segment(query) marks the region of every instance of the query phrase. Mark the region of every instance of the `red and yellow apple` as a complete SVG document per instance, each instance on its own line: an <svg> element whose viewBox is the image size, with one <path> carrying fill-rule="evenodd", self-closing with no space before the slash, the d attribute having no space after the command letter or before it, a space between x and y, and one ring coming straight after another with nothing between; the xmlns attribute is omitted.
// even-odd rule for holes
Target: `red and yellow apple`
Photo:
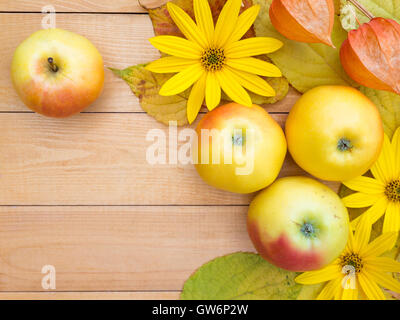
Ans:
<svg viewBox="0 0 400 320"><path fill-rule="evenodd" d="M66 117L81 111L95 101L99 96L102 90L104 82L104 69L102 57L97 49L88 39L75 33L60 29L45 29L34 33L20 44L14 54L11 70L13 84L20 98L32 110L41 114L52 117Z"/></svg>
<svg viewBox="0 0 400 320"><path fill-rule="evenodd" d="M256 249L264 259L277 266L284 269L297 272L314 270L322 268L337 258L345 248L348 239L349 227L348 213L339 196L326 186L316 180L305 177L286 177L278 180L269 187L258 194L252 202L249 208L247 224L249 235Z"/></svg>
<svg viewBox="0 0 400 320"><path fill-rule="evenodd" d="M279 125L262 107L255 105L249 108L236 103L230 103L215 109L204 116L199 123L196 130L198 138L194 149L198 150L194 157L195 166L200 176L210 185L220 189L238 193L251 193L262 189L269 185L276 179L283 164L287 149L286 141L283 131Z"/></svg>

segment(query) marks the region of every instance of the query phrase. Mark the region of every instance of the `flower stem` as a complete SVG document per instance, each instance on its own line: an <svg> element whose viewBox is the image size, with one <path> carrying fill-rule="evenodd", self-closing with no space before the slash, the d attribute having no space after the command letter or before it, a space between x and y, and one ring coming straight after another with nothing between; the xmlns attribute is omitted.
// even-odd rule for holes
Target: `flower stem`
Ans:
<svg viewBox="0 0 400 320"><path fill-rule="evenodd" d="M371 20L371 19L375 18L373 14L371 13L362 5L356 0L346 0L351 3L358 9L367 17Z"/></svg>

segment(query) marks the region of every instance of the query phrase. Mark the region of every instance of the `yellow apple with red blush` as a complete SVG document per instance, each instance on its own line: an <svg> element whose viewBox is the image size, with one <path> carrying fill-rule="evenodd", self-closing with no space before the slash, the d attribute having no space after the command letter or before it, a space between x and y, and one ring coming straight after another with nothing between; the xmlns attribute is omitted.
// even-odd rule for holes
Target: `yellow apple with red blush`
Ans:
<svg viewBox="0 0 400 320"><path fill-rule="evenodd" d="M19 96L28 108L45 116L61 118L72 115L81 111L94 102L102 92L104 81L104 67L102 58L96 47L86 38L75 33L60 29L46 29L35 32L17 47L12 61L11 72L13 84Z"/></svg>
<svg viewBox="0 0 400 320"><path fill-rule="evenodd" d="M282 167L287 150L285 136L281 127L268 113L265 109L257 105L247 107L234 102L219 107L206 114L200 121L197 127L197 153L194 158L196 163L195 167L201 178L210 185L223 190L238 193L251 193L263 189L272 183L277 177Z"/></svg>

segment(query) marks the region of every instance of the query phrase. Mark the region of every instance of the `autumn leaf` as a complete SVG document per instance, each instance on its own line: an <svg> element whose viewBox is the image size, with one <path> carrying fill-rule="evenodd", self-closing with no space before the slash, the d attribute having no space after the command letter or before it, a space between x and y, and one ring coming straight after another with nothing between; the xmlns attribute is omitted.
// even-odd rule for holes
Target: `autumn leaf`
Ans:
<svg viewBox="0 0 400 320"><path fill-rule="evenodd" d="M270 264L258 255L253 253L236 253L217 258L207 263L201 267L185 282L181 296L181 300L279 300L293 300L297 298L301 291L302 287L293 280L298 274L294 272L285 271Z"/></svg>
<svg viewBox="0 0 400 320"><path fill-rule="evenodd" d="M374 102L380 112L385 132L391 139L395 131L400 125L400 96L394 93L383 91L376 90L364 87L361 87L360 89L362 93L363 93Z"/></svg>
<svg viewBox="0 0 400 320"><path fill-rule="evenodd" d="M176 121L179 126L187 124L186 108L188 93L186 92L179 95L171 96L161 96L158 93L163 83L171 76L167 74L155 74L145 69L145 65L137 65L123 70L111 69L115 74L123 79L130 87L132 91L139 99L142 109L157 120L167 125L168 125L169 121Z"/></svg>
<svg viewBox="0 0 400 320"><path fill-rule="evenodd" d="M152 22L155 35L172 35L177 36L184 37L182 33L174 23L168 11L165 2L160 6L155 8L153 2L151 7L147 6L145 3L141 2L141 5L146 9L147 9ZM209 3L213 18L215 24L217 20L222 9L226 2L226 0L210 0ZM194 21L194 16L193 1L183 0L173 0L169 1L177 5L185 11ZM240 13L247 9L253 5L252 0L243 0L242 3L243 3ZM243 36L243 38L252 37L256 36L253 27Z"/></svg>
<svg viewBox="0 0 400 320"><path fill-rule="evenodd" d="M302 43L288 39L283 36L275 29L270 20L268 13L272 0L254 0L253 2L261 6L261 12L255 23L256 36L264 36L277 38L283 42L284 46L278 51L269 55L274 64L278 66L291 85L301 92L305 92L310 89L322 85L355 85L342 68L339 56L339 50L327 46L322 44L312 44ZM332 42L338 49L347 36L347 32L342 28L338 17L335 15L335 22L332 34Z"/></svg>
<svg viewBox="0 0 400 320"><path fill-rule="evenodd" d="M161 87L171 76L171 74L165 74L153 73L145 69L145 65L137 65L121 70L110 68L114 73L121 78L128 84L132 91L139 100L142 109L158 121L168 125L169 121L177 121L177 126L182 126L188 124L186 112L187 99L189 98L190 89L177 95L171 96L162 96L158 94ZM265 78L268 83L273 87L276 92L276 96L272 97L267 97L259 96L253 93L249 93L254 103L261 105L274 103L284 98L288 92L289 86L287 80L283 78ZM221 104L230 102L230 99L224 94L222 98Z"/></svg>
<svg viewBox="0 0 400 320"><path fill-rule="evenodd" d="M174 74L156 74L144 69L144 65L136 65L123 70L111 69L115 74L125 80L132 90L135 95L139 98L142 109L162 123L166 124L170 121L176 120L179 126L188 124L186 116L186 105L190 89L176 96L162 96L158 94L161 87ZM163 1L163 5L159 6L152 1L150 7L141 1L141 5L145 8L149 10L149 15L152 21L155 35L167 35L183 36L171 18L166 7L166 1ZM272 87L275 91L276 95L272 97L268 97L260 96L250 92L249 93L253 103L260 105L271 104L281 100L287 95L289 88L289 83L284 77L276 78L267 78L263 77ZM216 21L226 1L227 0L211 0L209 3L212 10L214 21ZM188 13L193 18L194 14L193 9L193 2L186 0L173 0L172 2L178 5ZM241 10L242 11L252 6L252 0L244 0ZM221 99L220 105L232 101L223 93ZM253 37L255 34L253 26L243 37ZM265 54L264 56L255 57L265 61L272 62Z"/></svg>
<svg viewBox="0 0 400 320"><path fill-rule="evenodd" d="M333 28L335 12L334 0L307 0L303 1L293 0L273 0L269 10L270 19L274 27L284 36L289 39L302 42L311 43L323 43L329 46L333 46L331 38L331 33Z"/></svg>

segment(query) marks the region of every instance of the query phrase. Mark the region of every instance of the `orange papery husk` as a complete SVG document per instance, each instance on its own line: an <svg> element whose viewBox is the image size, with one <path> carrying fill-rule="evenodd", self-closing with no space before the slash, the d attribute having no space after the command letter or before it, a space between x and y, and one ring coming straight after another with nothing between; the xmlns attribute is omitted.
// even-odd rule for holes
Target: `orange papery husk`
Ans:
<svg viewBox="0 0 400 320"><path fill-rule="evenodd" d="M335 9L333 0L274 0L270 7L269 13L271 21L275 28L284 36L289 39L301 42L312 43L322 43L334 47L331 37L334 24Z"/></svg>
<svg viewBox="0 0 400 320"><path fill-rule="evenodd" d="M362 85L373 89L389 91L400 94L400 25L394 20L382 18L373 18L370 22L362 24L358 29L349 31L348 37L342 45L340 52L341 62L345 71L353 80Z"/></svg>

